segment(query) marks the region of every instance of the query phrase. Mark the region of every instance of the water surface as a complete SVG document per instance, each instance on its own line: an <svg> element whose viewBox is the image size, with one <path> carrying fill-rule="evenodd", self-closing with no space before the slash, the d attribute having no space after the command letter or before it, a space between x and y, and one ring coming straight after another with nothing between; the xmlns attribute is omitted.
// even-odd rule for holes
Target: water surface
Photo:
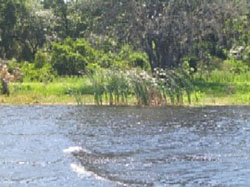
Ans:
<svg viewBox="0 0 250 187"><path fill-rule="evenodd" d="M83 107L61 106L0 106L0 186L66 186L184 186L248 186L250 182L250 107L244 106L211 107L199 108L184 108L176 107L154 108L118 107Z"/></svg>

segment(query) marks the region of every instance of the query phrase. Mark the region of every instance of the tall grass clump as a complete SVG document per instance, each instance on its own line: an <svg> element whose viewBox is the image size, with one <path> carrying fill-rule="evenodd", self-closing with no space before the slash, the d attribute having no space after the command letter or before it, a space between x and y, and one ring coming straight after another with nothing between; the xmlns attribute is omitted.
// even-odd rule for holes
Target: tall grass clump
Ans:
<svg viewBox="0 0 250 187"><path fill-rule="evenodd" d="M190 105L191 101L191 94L193 89L192 84L189 77L187 73L181 69L170 70L156 69L155 71L156 85L158 85L158 88L161 92L162 97L163 97L166 104L183 104L184 102L184 98L187 97L188 102Z"/></svg>
<svg viewBox="0 0 250 187"><path fill-rule="evenodd" d="M117 104L127 104L128 98L129 95L131 91L130 82L127 75L125 73L124 75L122 71L117 71L113 72L109 70L109 71L106 72L106 75L107 79L105 92L106 96L106 100L108 100L110 105Z"/></svg>
<svg viewBox="0 0 250 187"><path fill-rule="evenodd" d="M209 71L209 75L205 76L199 73L194 76L194 80L197 81L209 82L216 83L230 83L249 82L250 80L250 68L249 63L238 60L231 58L233 59L228 59L224 61L223 62L220 66L220 67L215 69L210 72ZM200 78L200 79L198 78L199 76Z"/></svg>
<svg viewBox="0 0 250 187"><path fill-rule="evenodd" d="M151 100L149 92L151 90L150 87L154 85L151 84L151 77L144 71L138 74L138 73L134 71L135 72L130 71L132 72L129 72L129 75L132 87L133 93L136 98L137 102L137 104L142 105L149 105Z"/></svg>
<svg viewBox="0 0 250 187"><path fill-rule="evenodd" d="M91 74L89 77L91 83L93 88L94 94L94 100L97 105L102 105L103 101L103 95L105 91L105 74L104 76L103 72L98 72Z"/></svg>
<svg viewBox="0 0 250 187"><path fill-rule="evenodd" d="M168 70L156 69L153 75L148 73L148 72L140 70L120 71L109 70L96 72L90 75L90 81L92 85L94 92L94 100L97 105L102 105L104 99L109 105L128 104L128 99L130 96L136 98L136 104L141 105L149 105L180 104L184 104L184 98L187 97L188 102L191 103L191 98L192 86L188 78L185 73L179 70Z"/></svg>
<svg viewBox="0 0 250 187"><path fill-rule="evenodd" d="M124 76L122 72L118 71L117 71L105 70L107 71L102 71L96 72L90 75L89 76L94 92L94 99L96 104L98 105L102 105L104 99L110 105L127 104L128 100L128 97L130 93L130 83L126 76Z"/></svg>

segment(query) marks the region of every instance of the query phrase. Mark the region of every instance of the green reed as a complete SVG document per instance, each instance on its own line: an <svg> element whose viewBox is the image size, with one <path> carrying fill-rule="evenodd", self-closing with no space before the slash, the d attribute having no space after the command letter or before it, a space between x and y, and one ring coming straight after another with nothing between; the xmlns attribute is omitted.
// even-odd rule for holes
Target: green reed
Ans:
<svg viewBox="0 0 250 187"><path fill-rule="evenodd" d="M107 70L105 71L101 71L90 75L90 81L92 85L94 92L94 96L95 102L98 106L103 104L103 98L110 105L127 104L129 95L130 95L130 87L128 79L124 75L122 72L116 71Z"/></svg>
<svg viewBox="0 0 250 187"><path fill-rule="evenodd" d="M182 104L184 103L184 97L187 96L189 104L191 101L191 97L192 87L187 76L179 70L162 70L158 69L160 70L156 70L154 76L144 71L133 70L127 71L115 71L109 70L97 72L89 76L92 87L94 91L94 97L96 105L102 105L104 97L107 104L111 105L128 104L128 99L130 96L135 98L138 105L145 105Z"/></svg>

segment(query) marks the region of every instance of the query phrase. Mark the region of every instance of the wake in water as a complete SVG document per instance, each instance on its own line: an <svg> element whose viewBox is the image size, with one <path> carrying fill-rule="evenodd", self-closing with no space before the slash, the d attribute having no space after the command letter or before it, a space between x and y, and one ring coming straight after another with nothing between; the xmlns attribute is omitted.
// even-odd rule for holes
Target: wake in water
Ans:
<svg viewBox="0 0 250 187"><path fill-rule="evenodd" d="M80 165L79 163L72 163L70 166L72 171L76 173L81 177L92 177L96 180L110 183L116 186L132 186L136 185L136 186L140 185L147 186L152 186L152 184L149 184L141 181L131 180L122 179L114 175L107 175L107 173L103 170L98 167L99 166L112 162L112 159L115 159L116 156L125 156L125 157L129 155L128 153L115 155L113 154L99 154L88 150L78 146L74 146L63 150L64 153L73 155L76 158L80 161Z"/></svg>
<svg viewBox="0 0 250 187"><path fill-rule="evenodd" d="M72 171L78 174L79 176L84 177L92 177L96 180L106 182L113 182L99 175L93 171L89 170L86 168L85 168L83 164L72 163L70 166ZM88 150L78 146L74 146L63 150L63 152L67 154L71 154L79 158L79 157L83 158L84 156L88 155L88 157L91 157L92 152ZM119 183L115 183L117 184L122 185L124 184Z"/></svg>
<svg viewBox="0 0 250 187"><path fill-rule="evenodd" d="M72 154L75 153L75 154L78 153L86 153L91 154L92 152L86 149L81 148L83 147L77 146L72 146L74 147L70 147L68 148L63 150L64 153Z"/></svg>

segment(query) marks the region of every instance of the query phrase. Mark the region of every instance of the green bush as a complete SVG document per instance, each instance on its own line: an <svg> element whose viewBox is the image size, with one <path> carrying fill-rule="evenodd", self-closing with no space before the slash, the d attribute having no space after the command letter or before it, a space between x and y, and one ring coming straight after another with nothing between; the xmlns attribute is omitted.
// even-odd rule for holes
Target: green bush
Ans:
<svg viewBox="0 0 250 187"><path fill-rule="evenodd" d="M111 43L94 43L96 50L91 46L89 42L84 39L78 39L74 40L70 38L66 38L62 43L54 43L52 50L52 57L51 62L52 66L56 71L60 75L80 75L89 72L99 71L102 68L123 69L140 68L146 70L148 70L150 66L148 61L147 54L133 50L131 46L125 45L118 49L112 49ZM42 56L40 59L43 59L43 55L39 54L37 55ZM104 47L107 45L107 48Z"/></svg>
<svg viewBox="0 0 250 187"><path fill-rule="evenodd" d="M80 75L86 71L86 67L87 65L95 62L96 58L96 50L92 48L88 42L84 39L80 39L74 40L70 38L66 38L62 43L55 43L53 44L52 55L51 63L53 68L55 69L59 76L60 75Z"/></svg>
<svg viewBox="0 0 250 187"><path fill-rule="evenodd" d="M128 45L123 45L121 49L117 55L117 60L116 65L119 67L128 69L140 67L139 68L146 70L148 70L150 66L148 61L147 56L145 53L135 51L132 47Z"/></svg>
<svg viewBox="0 0 250 187"><path fill-rule="evenodd" d="M55 74L51 65L47 63L45 64L40 68L36 68L36 64L35 63L23 62L22 65L21 70L24 75L24 81L28 82L29 81L45 82L49 82L53 80L55 78Z"/></svg>
<svg viewBox="0 0 250 187"><path fill-rule="evenodd" d="M8 70L8 72L13 75L14 75L15 79L15 81L17 81L22 82L24 77L23 78L23 74L21 70L21 63L16 62L16 60L14 59L10 61L9 60L7 64Z"/></svg>
<svg viewBox="0 0 250 187"><path fill-rule="evenodd" d="M239 60L233 59L227 59L229 60L225 60L224 65L224 70L228 71L232 73L238 74L245 73L250 70L249 69L249 68L247 64Z"/></svg>
<svg viewBox="0 0 250 187"><path fill-rule="evenodd" d="M129 56L128 58L129 66L132 67L138 67L144 70L149 70L150 68L150 66L147 55L145 53L137 52L133 51Z"/></svg>
<svg viewBox="0 0 250 187"><path fill-rule="evenodd" d="M34 64L35 68L36 68L38 69L43 67L44 65L49 63L50 61L51 60L49 55L47 55L49 54L40 50L36 53L35 58Z"/></svg>

